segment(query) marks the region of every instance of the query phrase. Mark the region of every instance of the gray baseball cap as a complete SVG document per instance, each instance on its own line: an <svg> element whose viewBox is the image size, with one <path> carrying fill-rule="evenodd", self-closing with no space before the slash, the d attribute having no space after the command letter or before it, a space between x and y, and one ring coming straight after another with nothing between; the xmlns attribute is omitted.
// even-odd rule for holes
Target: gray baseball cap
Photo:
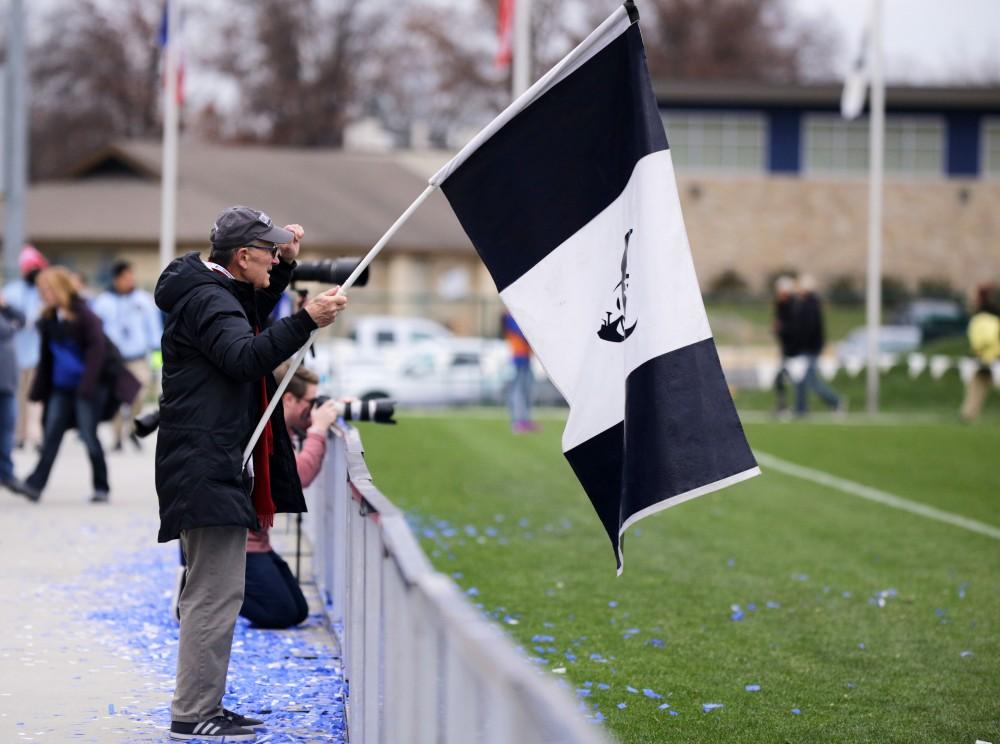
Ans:
<svg viewBox="0 0 1000 744"><path fill-rule="evenodd" d="M223 210L218 216L211 230L210 239L213 248L220 249L234 248L248 245L254 241L261 241L274 244L283 244L291 242L294 236L291 232L274 225L268 214L243 206L233 206Z"/></svg>

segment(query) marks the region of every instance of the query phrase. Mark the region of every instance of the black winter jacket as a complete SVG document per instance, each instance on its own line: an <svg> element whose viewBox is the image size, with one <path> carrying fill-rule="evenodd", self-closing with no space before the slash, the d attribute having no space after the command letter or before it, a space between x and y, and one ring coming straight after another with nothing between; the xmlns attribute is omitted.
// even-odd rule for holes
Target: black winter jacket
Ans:
<svg viewBox="0 0 1000 744"><path fill-rule="evenodd" d="M304 344L316 325L304 310L278 321L255 336L287 285L294 265L281 262L273 268L269 288L257 291L248 283L236 281L207 268L195 251L171 262L158 279L154 295L157 306L167 314L162 342L163 362L163 392L156 452L156 480L161 522L158 538L161 543L177 538L182 530L210 526L258 527L248 482L242 470L242 455L260 416L260 379L266 379L269 400L277 387L271 372ZM272 497L278 512L304 512L306 508L280 401L271 418L275 445L270 464Z"/></svg>
<svg viewBox="0 0 1000 744"><path fill-rule="evenodd" d="M796 313L796 325L798 329L799 345L799 352L811 355L820 355L825 344L823 313L819 298L815 293L809 292L800 299Z"/></svg>

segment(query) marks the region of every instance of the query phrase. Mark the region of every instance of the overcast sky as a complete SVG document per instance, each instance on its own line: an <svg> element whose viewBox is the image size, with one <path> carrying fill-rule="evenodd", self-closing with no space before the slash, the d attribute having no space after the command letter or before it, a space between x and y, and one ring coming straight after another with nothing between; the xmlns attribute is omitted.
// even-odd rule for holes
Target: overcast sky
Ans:
<svg viewBox="0 0 1000 744"><path fill-rule="evenodd" d="M994 83L1000 82L1000 0L883 0L887 75L891 80L918 83L937 83L978 79L991 76ZM840 31L843 44L835 69L845 71L858 44L870 0L785 0L792 12L834 24Z"/></svg>

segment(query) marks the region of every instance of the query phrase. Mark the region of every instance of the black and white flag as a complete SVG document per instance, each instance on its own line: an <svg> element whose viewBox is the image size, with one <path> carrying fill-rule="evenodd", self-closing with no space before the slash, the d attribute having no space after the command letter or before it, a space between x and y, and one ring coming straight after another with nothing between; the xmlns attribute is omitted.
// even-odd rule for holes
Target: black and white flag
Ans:
<svg viewBox="0 0 1000 744"><path fill-rule="evenodd" d="M648 73L634 7L628 4L611 15L598 29L508 108L430 180L440 186L492 276L505 303L571 409L562 440L563 452L590 498L615 548L620 574L622 565L621 534L641 517L760 474L725 382L700 293L682 218L670 153Z"/></svg>
<svg viewBox="0 0 1000 744"><path fill-rule="evenodd" d="M856 119L864 109L871 77L870 62L872 54L871 52L872 16L874 12L874 3L870 3L858 51L845 77L841 100L841 114L843 118L850 120Z"/></svg>

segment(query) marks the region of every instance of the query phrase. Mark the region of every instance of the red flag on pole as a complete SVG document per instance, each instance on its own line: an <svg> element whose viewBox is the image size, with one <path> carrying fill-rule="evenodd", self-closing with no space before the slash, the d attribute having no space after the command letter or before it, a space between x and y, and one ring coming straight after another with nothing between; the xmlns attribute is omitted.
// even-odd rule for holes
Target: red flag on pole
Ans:
<svg viewBox="0 0 1000 744"><path fill-rule="evenodd" d="M494 63L500 68L504 68L510 65L512 60L512 32L515 0L499 0L497 28L499 44Z"/></svg>

